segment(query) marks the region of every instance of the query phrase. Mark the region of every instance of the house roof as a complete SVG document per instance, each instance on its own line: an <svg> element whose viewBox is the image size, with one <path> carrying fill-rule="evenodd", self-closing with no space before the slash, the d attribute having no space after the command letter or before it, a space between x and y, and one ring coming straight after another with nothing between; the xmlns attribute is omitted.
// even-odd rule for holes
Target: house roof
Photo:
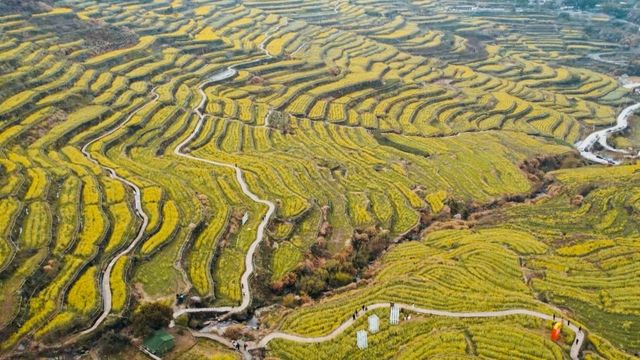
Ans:
<svg viewBox="0 0 640 360"><path fill-rule="evenodd" d="M154 354L161 354L166 352L171 349L174 345L174 339L172 335L167 332L163 330L157 330L153 335L149 337L144 340L144 347Z"/></svg>

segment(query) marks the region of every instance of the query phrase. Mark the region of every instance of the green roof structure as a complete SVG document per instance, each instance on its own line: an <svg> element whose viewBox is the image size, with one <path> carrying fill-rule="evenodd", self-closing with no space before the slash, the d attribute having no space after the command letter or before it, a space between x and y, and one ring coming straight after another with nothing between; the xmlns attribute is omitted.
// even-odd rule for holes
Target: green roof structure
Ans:
<svg viewBox="0 0 640 360"><path fill-rule="evenodd" d="M174 339L172 335L167 332L163 330L157 330L154 334L149 337L145 339L143 345L146 350L156 355L161 356L169 352L175 345Z"/></svg>

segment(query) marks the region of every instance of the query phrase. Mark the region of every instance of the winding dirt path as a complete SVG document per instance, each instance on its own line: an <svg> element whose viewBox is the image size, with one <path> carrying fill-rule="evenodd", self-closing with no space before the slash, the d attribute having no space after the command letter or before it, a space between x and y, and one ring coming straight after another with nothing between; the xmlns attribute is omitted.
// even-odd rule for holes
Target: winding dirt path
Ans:
<svg viewBox="0 0 640 360"><path fill-rule="evenodd" d="M629 151L614 148L607 143L608 137L613 134L625 130L628 126L628 120L631 115L640 108L640 103L639 103L626 107L617 117L615 125L608 128L596 131L590 134L583 140L576 143L575 146L582 156L587 159L602 164L617 165L621 162L604 156L595 154L592 150L595 144L597 143L607 151L630 155L632 155ZM640 86L640 83L636 84L629 84L629 86L636 87Z"/></svg>
<svg viewBox="0 0 640 360"><path fill-rule="evenodd" d="M584 140L579 141L574 145L583 157L594 162L607 165L618 165L620 162L605 156L596 154L592 152L593 146L597 143L607 151L630 155L634 155L625 150L617 149L609 145L607 141L610 135L625 130L628 126L628 118L636 111L640 108L640 102L626 108L619 114L616 121L616 125L605 129L596 131L587 136ZM616 52L610 52L608 53L598 53L588 54L587 57L593 60L612 65L621 66L625 65L624 61L605 59L601 56L612 54ZM630 83L622 85L624 88L632 90L636 88L640 87L640 83ZM634 156L640 158L640 153Z"/></svg>
<svg viewBox="0 0 640 360"><path fill-rule="evenodd" d="M615 52L607 52L603 53L598 53L588 54L587 57L592 60L612 65L616 65L619 66L625 65L625 62L621 61L612 60L603 58L603 56L609 55L611 54L615 54Z"/></svg>
<svg viewBox="0 0 640 360"><path fill-rule="evenodd" d="M115 128L95 138L84 145L81 150L83 154L88 160L106 170L110 175L110 177L121 182L133 190L134 196L134 205L136 216L142 219L136 236L127 248L117 254L109 263L103 274L101 281L101 291L103 299L103 309L101 314L91 327L80 332L78 336L84 335L93 332L99 327L109 314L112 308L112 295L110 285L110 279L113 268L118 260L132 251L143 238L149 219L142 207L141 195L141 191L138 186L124 178L120 177L114 169L102 165L95 159L91 155L88 149L94 143L114 133L125 126L137 113L149 105L158 101L159 97L155 88L150 92L153 96L152 100L143 104L130 113L128 117Z"/></svg>
<svg viewBox="0 0 640 360"><path fill-rule="evenodd" d="M235 76L237 72L236 67L248 65L265 59L269 59L273 56L265 49L266 44L279 29L287 24L286 20L283 25L276 26L267 34L259 46L266 56L260 59L235 64L212 75L199 86L198 91L201 97L201 102L192 110L199 118L194 131L173 150L176 155L194 161L201 162L220 167L231 169L235 172L236 180L244 194L255 203L267 206L267 211L257 229L256 237L250 246L245 258L245 270L241 278L242 302L236 307L185 308L174 311L173 317L176 318L186 313L225 313L225 317L244 311L250 305L251 297L249 280L254 271L254 255L264 238L265 230L276 209L275 203L262 199L250 190L244 178L243 170L235 165L197 157L184 152L183 150L200 132L205 120L204 108L207 98L204 89L209 85L220 82ZM270 108L265 120L265 127L267 124L272 111Z"/></svg>
<svg viewBox="0 0 640 360"><path fill-rule="evenodd" d="M546 320L554 320L553 316L539 312L523 309L515 309L498 311L482 312L453 312L438 310L421 308L409 305L396 303L395 305L403 310L420 314L458 318L484 318L501 317L515 315L521 315L530 316ZM315 337L308 337L280 332L276 332L269 334L263 338L257 343L248 343L248 349L252 350L265 348L270 341L277 339L281 339L301 343L319 343L333 340L343 333L357 321L350 318L328 334L323 336ZM575 324L569 324L567 320L561 320L563 324L575 333L576 338L571 347L570 354L571 360L578 360L581 349L586 335ZM367 307L367 311L363 312L358 312L358 316L362 316L365 313L377 309L391 307L390 303L377 303Z"/></svg>
<svg viewBox="0 0 640 360"><path fill-rule="evenodd" d="M237 181L243 193L253 201L268 207L267 212L260 223L256 233L256 238L250 247L245 258L245 270L241 279L242 295L242 301L240 305L235 307L194 308L181 309L174 312L174 319L185 313L214 312L233 314L244 311L249 305L251 300L249 279L254 270L253 258L256 251L263 239L265 230L268 223L276 208L274 203L260 198L251 191L244 179L243 172L238 166L193 156L183 152L183 148L195 138L199 133L206 117L200 113L200 106L195 111L199 118L198 123L192 134L173 150L176 155L195 161L203 162L211 165L228 168L234 170ZM215 81L223 80L234 75L229 73L226 70L218 75ZM203 86L215 82L212 80L202 85L199 90L205 101L206 96L203 90ZM201 102L202 106L206 101Z"/></svg>

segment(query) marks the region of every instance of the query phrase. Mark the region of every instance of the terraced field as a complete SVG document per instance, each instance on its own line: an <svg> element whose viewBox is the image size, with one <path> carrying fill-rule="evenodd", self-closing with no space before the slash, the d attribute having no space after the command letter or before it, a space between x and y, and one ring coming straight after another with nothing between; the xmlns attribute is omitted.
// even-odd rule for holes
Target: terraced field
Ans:
<svg viewBox="0 0 640 360"><path fill-rule="evenodd" d="M265 329L300 335L322 337L350 317L354 309L366 304L396 302L449 311L492 311L522 308L572 319L588 331L583 353L592 358L623 358L639 351L640 310L633 284L637 278L639 201L638 167L630 158L620 167L583 166L572 146L595 129L613 124L620 109L638 101L614 77L588 68L588 54L618 51L621 45L588 38L587 24L543 11L462 13L450 10L461 2L412 0L134 1L58 0L36 12L18 11L0 15L0 324L0 357L55 351L67 354L108 330L123 328L138 304L159 301L173 305L175 317L202 322L214 312L241 322L258 307L291 299L311 304L291 310L277 309L260 317ZM485 357L567 358L574 334L567 330L558 344L546 339L550 323L520 315L499 319L452 319L416 315L395 328L384 321L365 351L356 350L353 333L364 326L363 318L335 339L321 344L298 344L284 340L272 341L262 355L284 358L315 358L331 351L341 358ZM177 305L174 299L181 293L197 298L197 304ZM615 138L638 152L633 139ZM497 0L486 7L508 7L512 3ZM388 310L377 309L380 319L388 319ZM317 303L311 300L340 287Z"/></svg>
<svg viewBox="0 0 640 360"><path fill-rule="evenodd" d="M587 337L590 344L584 352L584 358L631 359L639 349L636 334L638 298L630 286L637 274L638 243L637 210L629 214L625 209L638 206L638 164L610 170L593 168L565 170L553 173L562 186L561 195L543 198L535 204L518 205L487 215L478 222L492 225L478 225L471 230L441 230L429 232L418 242L402 243L385 255L375 276L354 289L329 297L318 303L289 313L283 320L267 319L285 332L307 336L321 336L330 332L362 305L383 302L400 302L418 307L458 311L492 311L516 308L536 309L544 313L560 314L567 311L576 322L589 330ZM465 321L419 316L395 326L388 325L389 310L378 311L383 325L380 333L372 336L369 349L362 353L352 346L355 330L367 327L364 316L346 333L329 342L318 344L299 344L277 339L269 345L273 356L284 358L321 358L324 353L335 352L346 358L375 356L407 358L461 353L462 357L483 354L469 351L470 341L476 350L502 326L508 324L509 331L548 329L551 325L527 319L522 326L517 316L503 320ZM524 345L519 335L503 335L491 342L489 358L511 358L515 342L522 358L556 358L563 345L544 346L545 337L529 335ZM425 334L425 344L408 339L414 334ZM564 344L573 344L572 334L567 333ZM493 225L496 219L508 223L507 227ZM609 210L598 210L606 202Z"/></svg>

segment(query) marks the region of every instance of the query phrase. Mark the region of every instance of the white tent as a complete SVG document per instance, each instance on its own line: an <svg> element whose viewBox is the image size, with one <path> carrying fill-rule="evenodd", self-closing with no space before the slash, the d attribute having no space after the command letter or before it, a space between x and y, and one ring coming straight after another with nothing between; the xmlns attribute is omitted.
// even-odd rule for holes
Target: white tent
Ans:
<svg viewBox="0 0 640 360"><path fill-rule="evenodd" d="M367 336L367 332L364 330L360 330L356 332L357 338L357 345L359 349L365 349L368 347Z"/></svg>
<svg viewBox="0 0 640 360"><path fill-rule="evenodd" d="M369 332L374 333L378 332L379 330L379 320L378 316L374 315L368 316Z"/></svg>
<svg viewBox="0 0 640 360"><path fill-rule="evenodd" d="M394 304L391 308L390 315L390 324L395 325L399 323L399 320L400 308L395 305Z"/></svg>

